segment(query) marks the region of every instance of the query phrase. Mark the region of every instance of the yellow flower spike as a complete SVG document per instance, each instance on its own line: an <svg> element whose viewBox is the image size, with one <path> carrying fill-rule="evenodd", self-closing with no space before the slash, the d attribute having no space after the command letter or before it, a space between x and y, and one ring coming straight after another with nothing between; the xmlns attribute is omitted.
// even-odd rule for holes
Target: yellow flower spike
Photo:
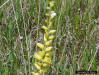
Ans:
<svg viewBox="0 0 99 75"><path fill-rule="evenodd" d="M50 40L46 42L45 45L48 46L52 44L52 40Z"/></svg>
<svg viewBox="0 0 99 75"><path fill-rule="evenodd" d="M53 47L48 47L44 50L47 51L51 51Z"/></svg>
<svg viewBox="0 0 99 75"><path fill-rule="evenodd" d="M51 8L52 7L53 7L55 3L56 2L52 1L49 3Z"/></svg>
<svg viewBox="0 0 99 75"><path fill-rule="evenodd" d="M48 52L48 54L47 52L45 56L49 57L53 55L53 52Z"/></svg>
<svg viewBox="0 0 99 75"><path fill-rule="evenodd" d="M48 39L52 40L56 37L52 35L48 37L50 38Z"/></svg>
<svg viewBox="0 0 99 75"><path fill-rule="evenodd" d="M53 34L57 31L55 30L51 30L50 29L49 34Z"/></svg>
<svg viewBox="0 0 99 75"><path fill-rule="evenodd" d="M43 51L39 51L38 53L43 59L43 57L45 54L45 52Z"/></svg>
<svg viewBox="0 0 99 75"><path fill-rule="evenodd" d="M39 73L31 72L33 75L41 75Z"/></svg>
<svg viewBox="0 0 99 75"><path fill-rule="evenodd" d="M34 59L35 58L39 60L42 60L42 57L37 53L35 53L34 55Z"/></svg>
<svg viewBox="0 0 99 75"><path fill-rule="evenodd" d="M34 66L38 69L36 71L38 72L32 72L33 75L41 75L45 74L45 72L49 71L50 67L52 65L51 58L52 54L53 56L53 50L52 52L53 47L51 45L53 40L55 36L53 34L57 31L52 29L53 25L53 21L52 23L53 20L52 20L56 15L55 11L52 10L53 7L55 3L54 1L50 1L49 4L50 5L46 8L48 12L44 15L46 15L47 19L45 19L45 24L46 22L47 26L43 26L41 27L45 30L44 37L44 44L40 43L37 43L37 46L42 49L42 50L35 53L34 54L34 58L38 60L38 61L34 63Z"/></svg>
<svg viewBox="0 0 99 75"><path fill-rule="evenodd" d="M44 49L44 45L40 43L37 43L37 45L39 48Z"/></svg>
<svg viewBox="0 0 99 75"><path fill-rule="evenodd" d="M36 63L34 64L36 68L40 70L41 68L41 66L42 64L38 62L34 62Z"/></svg>
<svg viewBox="0 0 99 75"><path fill-rule="evenodd" d="M48 29L46 26L42 26L42 27L44 30L48 30Z"/></svg>

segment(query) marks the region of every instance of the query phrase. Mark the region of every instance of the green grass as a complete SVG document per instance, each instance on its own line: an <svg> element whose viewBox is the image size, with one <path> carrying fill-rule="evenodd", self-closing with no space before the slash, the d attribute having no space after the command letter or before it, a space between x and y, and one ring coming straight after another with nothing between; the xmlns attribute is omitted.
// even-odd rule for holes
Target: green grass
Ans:
<svg viewBox="0 0 99 75"><path fill-rule="evenodd" d="M76 75L75 72L77 70L97 70L99 74L99 54L98 56L99 50L99 22L99 13L98 15L99 9L99 4L98 0L94 1L95 0L53 0L56 2L55 7L52 9L55 10L57 14L56 18L54 20L54 29L56 29L57 30L56 37L53 43L55 53L53 57L53 61L54 63L52 67L51 65L51 70L47 73L44 75ZM36 45L37 42L43 42L43 35L44 31L40 27L45 24L44 20L46 19L45 15L46 11L46 6L49 4L47 3L51 0L10 0L6 3L4 3L8 0L0 0L0 75L30 75L33 70L33 64L35 61L33 57L35 51L39 50L38 49Z"/></svg>

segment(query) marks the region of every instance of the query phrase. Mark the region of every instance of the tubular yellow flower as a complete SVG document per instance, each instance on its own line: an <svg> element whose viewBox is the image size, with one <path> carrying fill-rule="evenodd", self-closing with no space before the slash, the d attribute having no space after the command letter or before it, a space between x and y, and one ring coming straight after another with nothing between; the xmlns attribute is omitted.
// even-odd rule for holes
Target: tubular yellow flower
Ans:
<svg viewBox="0 0 99 75"><path fill-rule="evenodd" d="M44 48L44 45L40 43L37 43L37 46L42 49Z"/></svg>
<svg viewBox="0 0 99 75"><path fill-rule="evenodd" d="M34 55L34 59L35 58L39 60L43 59L42 58L38 53L35 53Z"/></svg>
<svg viewBox="0 0 99 75"><path fill-rule="evenodd" d="M45 63L44 64L43 62L43 66L46 67L49 65Z"/></svg>
<svg viewBox="0 0 99 75"><path fill-rule="evenodd" d="M47 52L45 56L49 57L53 55L53 52L48 52L48 54Z"/></svg>
<svg viewBox="0 0 99 75"><path fill-rule="evenodd" d="M52 40L50 40L46 42L45 45L48 46L52 44Z"/></svg>
<svg viewBox="0 0 99 75"><path fill-rule="evenodd" d="M39 51L38 53L43 59L43 57L45 54L45 52L43 51Z"/></svg>
<svg viewBox="0 0 99 75"><path fill-rule="evenodd" d="M48 30L48 29L46 26L42 26L42 27L44 30Z"/></svg>
<svg viewBox="0 0 99 75"><path fill-rule="evenodd" d="M55 30L51 30L50 29L49 34L53 34L57 31Z"/></svg>
<svg viewBox="0 0 99 75"><path fill-rule="evenodd" d="M38 62L34 62L36 63L33 65L37 66L35 67L40 70L41 68L41 66L42 64Z"/></svg>
<svg viewBox="0 0 99 75"><path fill-rule="evenodd" d="M53 47L48 47L44 50L47 51L51 51Z"/></svg>
<svg viewBox="0 0 99 75"><path fill-rule="evenodd" d="M43 60L43 62L50 64L51 64L51 58L47 57L46 56Z"/></svg>
<svg viewBox="0 0 99 75"><path fill-rule="evenodd" d="M39 73L31 72L33 75L41 75Z"/></svg>
<svg viewBox="0 0 99 75"><path fill-rule="evenodd" d="M48 39L52 40L56 37L52 35L48 37L50 38Z"/></svg>
<svg viewBox="0 0 99 75"><path fill-rule="evenodd" d="M44 63L43 66L44 67L49 67L51 64Z"/></svg>

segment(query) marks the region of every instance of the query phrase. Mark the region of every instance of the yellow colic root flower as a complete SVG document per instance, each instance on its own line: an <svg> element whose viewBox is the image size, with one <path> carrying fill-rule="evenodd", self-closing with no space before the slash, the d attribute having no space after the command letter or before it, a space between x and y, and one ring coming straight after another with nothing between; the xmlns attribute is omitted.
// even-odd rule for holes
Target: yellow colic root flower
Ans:
<svg viewBox="0 0 99 75"><path fill-rule="evenodd" d="M44 36L44 43L45 44L37 43L37 45L41 50L37 52L34 54L34 58L37 59L38 62L35 62L34 65L36 67L37 71L36 72L32 72L33 75L42 75L49 70L49 68L52 64L51 57L53 54L53 50L52 52L53 47L52 46L52 42L55 37L54 34L54 33L57 31L52 29L53 26L52 21L53 19L56 15L55 11L52 10L52 6L53 7L55 2L54 1L50 1L52 2L49 2L49 7L47 7L48 13L45 14L48 19L44 21L46 22L44 23L48 24L46 26L42 26L42 27L45 31Z"/></svg>

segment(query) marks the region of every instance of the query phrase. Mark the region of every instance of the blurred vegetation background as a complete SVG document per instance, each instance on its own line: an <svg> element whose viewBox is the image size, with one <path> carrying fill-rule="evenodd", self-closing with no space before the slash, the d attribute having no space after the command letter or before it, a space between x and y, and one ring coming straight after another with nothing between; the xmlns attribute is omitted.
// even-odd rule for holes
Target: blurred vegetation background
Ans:
<svg viewBox="0 0 99 75"><path fill-rule="evenodd" d="M57 31L56 36L56 38L53 43L55 53L53 57L53 66L51 66L51 68L50 72L46 73L46 75L76 75L75 72L77 70L96 70L98 71L97 75L99 75L99 0L53 0L56 2L55 7L52 9L55 10L57 14L56 18L54 20L54 27ZM44 22L46 18L45 16L46 10L47 5L50 0L0 0L0 75L31 75L31 72L34 70L33 65L34 61L35 61L33 57L35 51L39 50L38 49L36 45L37 42L43 42L43 36L44 30L40 27L46 23Z"/></svg>

